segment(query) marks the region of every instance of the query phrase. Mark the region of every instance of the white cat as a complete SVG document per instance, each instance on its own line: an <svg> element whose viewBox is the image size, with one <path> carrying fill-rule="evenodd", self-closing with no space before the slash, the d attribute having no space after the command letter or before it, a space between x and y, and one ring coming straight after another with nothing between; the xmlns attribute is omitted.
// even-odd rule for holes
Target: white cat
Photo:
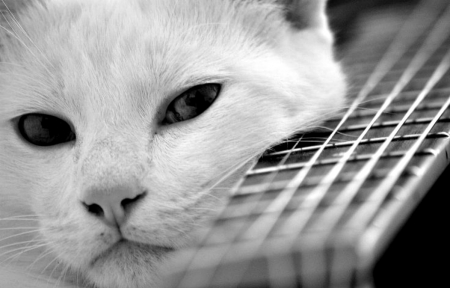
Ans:
<svg viewBox="0 0 450 288"><path fill-rule="evenodd" d="M344 104L345 82L340 68L333 58L332 37L326 21L324 0L10 0L1 0L2 15L0 36L0 287L158 287L158 270L173 250L188 244L194 232L225 203L228 191L264 150L295 132L312 129Z"/></svg>

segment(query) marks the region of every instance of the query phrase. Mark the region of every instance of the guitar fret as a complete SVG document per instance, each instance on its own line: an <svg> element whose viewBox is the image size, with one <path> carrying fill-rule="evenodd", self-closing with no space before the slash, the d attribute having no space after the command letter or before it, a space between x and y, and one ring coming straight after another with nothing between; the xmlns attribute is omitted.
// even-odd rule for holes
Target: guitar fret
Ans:
<svg viewBox="0 0 450 288"><path fill-rule="evenodd" d="M280 174L280 177L276 178L271 184L269 189L264 191L270 193L275 190L281 190L287 186L288 182L292 175L299 171L299 169L294 169L290 170L277 171L281 173L286 173L286 175ZM242 194L261 193L261 186L257 183L261 182L259 178L253 180L252 177L256 177L259 175L254 175L247 178L247 182L244 183L240 188L236 190L236 196ZM311 175L298 187L316 187L320 185L321 180L323 177L323 172L320 172L315 175ZM341 172L339 176L333 183L337 183L339 184L343 182L347 183L352 181L355 175L355 171L351 171L349 172ZM387 168L381 169L374 171L369 177L374 179L386 176L385 171L389 171L389 167ZM354 167L350 166L347 166L348 169L354 169L361 165L356 161L351 161L348 165L354 164ZM387 157L383 160L395 160L400 157ZM418 154L417 157L431 156L433 154ZM320 166L315 166L316 168L320 168ZM316 172L315 170L312 171Z"/></svg>
<svg viewBox="0 0 450 288"><path fill-rule="evenodd" d="M381 81L381 82L388 81L386 82L397 81L400 77L404 70L390 70ZM358 74L350 76L350 82L355 84L356 85L362 86L366 80L368 76L367 74L361 73L363 74ZM417 74L418 78L425 78L430 76L434 70L435 67L431 66L426 66L428 67L423 67L419 70Z"/></svg>
<svg viewBox="0 0 450 288"><path fill-rule="evenodd" d="M392 89L398 82L398 80L394 80L392 81L383 81L375 88L377 89L372 90L371 95L375 96L389 93ZM423 78L416 78L403 88L403 92L409 92L420 91L421 87L423 87L429 77ZM349 91L349 95L352 95L360 91L361 87L356 86L352 86L352 87ZM438 88L448 88L448 83L442 82L435 87ZM434 55L433 57L438 64L441 60L439 55Z"/></svg>
<svg viewBox="0 0 450 288"><path fill-rule="evenodd" d="M360 50L365 52L359 56L350 54L351 58L344 59L344 63L349 67L352 75L351 79L359 81L366 79L370 74L370 68L377 64L378 61L381 57L381 55L374 55L373 58L367 57L368 53L364 48ZM386 73L386 77L382 80L386 80L397 74L402 74L404 70L419 49L421 44L425 41L426 35L425 35L419 39L410 39L415 42L414 47L406 50L391 67L392 69ZM424 66L420 68L421 72L418 74L418 78L423 77L422 73L425 73L434 67L436 63L437 56L444 54L447 50L450 43L450 35L442 35L442 40L438 47L436 47L436 52Z"/></svg>
<svg viewBox="0 0 450 288"><path fill-rule="evenodd" d="M376 123L371 127L376 128L382 128L393 127L397 126L400 122L399 120L395 121L384 121L380 123ZM425 124L429 123L434 119L430 117L426 117L428 118L410 119L405 122L405 125L421 124ZM367 124L358 124L356 125L351 125L344 127L338 131L342 132L348 132L353 131L362 130L366 128ZM450 117L443 117L438 120L438 122L450 122Z"/></svg>
<svg viewBox="0 0 450 288"><path fill-rule="evenodd" d="M258 185L245 186L241 187L236 195L230 202L226 210L224 210L219 221L226 221L230 218L242 217L250 215L258 215L278 212L279 210L275 211L266 211L265 208L273 199L277 197L279 193L286 185L289 181L282 181L278 182L274 182L272 186L272 190L267 190L263 192L258 188ZM300 202L304 200L305 196L313 189L319 185L322 177L318 176L310 178L300 186L286 207L280 210L289 211L296 210ZM355 173L351 172L344 172L336 180L328 193L319 206L326 207L340 203L339 201L334 203L333 200L339 195L342 188L352 181ZM368 197L363 194L369 195L374 191L374 186L377 186L390 172L390 168L384 168L376 171L371 175L363 188L356 196L354 203L362 203L366 201ZM402 175L405 179L409 179L418 175L418 170L417 166L412 166L407 168ZM248 203L254 203L256 198L259 202L252 211L248 209ZM264 194L262 197L258 194Z"/></svg>
<svg viewBox="0 0 450 288"><path fill-rule="evenodd" d="M415 101L414 100L421 91L419 90L412 91L404 91L399 94L393 103L393 105L401 105L407 102ZM378 108L388 96L388 94L382 94L376 95L371 96L371 100L364 103L359 107L364 108ZM435 101L437 100L446 101L444 99L450 90L450 85L448 82L444 87L440 88L436 87L430 94L429 97ZM449 75L450 78L450 72Z"/></svg>
<svg viewBox="0 0 450 288"><path fill-rule="evenodd" d="M437 110L441 107L443 103L422 103L415 111L421 112L419 111ZM350 118L350 119L370 117L376 115L377 111L369 110L363 110L355 113ZM394 114L399 113L403 113L407 112L410 106L406 106L401 105L403 106L398 106L389 108L384 111L384 113L390 113Z"/></svg>
<svg viewBox="0 0 450 288"><path fill-rule="evenodd" d="M238 189L234 197L246 196L254 194L273 193L277 193L287 186L289 182L288 180L276 180L270 184L271 190L260 190L264 187L260 184L246 184ZM310 176L299 188L312 188L317 186L321 183L322 176ZM349 183L353 179L355 174L353 172L347 173L343 172L333 183L336 184ZM373 172L369 179L375 180L385 178L389 169L379 170ZM408 167L405 171L405 175L415 176L417 174L415 168ZM420 154L416 156L431 156L431 154Z"/></svg>
<svg viewBox="0 0 450 288"><path fill-rule="evenodd" d="M371 59L367 59L363 58L358 62L355 63L351 61L344 60L356 76L358 75L356 79L363 79L367 78L371 74L364 74L371 69L368 69L375 65L379 57L375 57L375 61L371 61ZM442 42L441 46L436 48L436 52L430 60L425 63L419 70L424 72L433 68L438 64L438 56L445 53L448 45L447 43L450 39L450 38L444 38ZM391 67L392 69L386 73L386 77L388 77L392 74L398 73L402 73L405 69L407 65L409 65L412 57L416 53L416 49L410 54L413 55L401 58ZM357 86L352 86L350 90L358 91ZM383 84L386 79L385 78L379 83ZM359 74L358 71L364 71L364 73ZM420 80L421 73L418 74ZM422 42L418 41L420 43Z"/></svg>
<svg viewBox="0 0 450 288"><path fill-rule="evenodd" d="M325 148L329 148L346 147L354 145L355 143L368 144L381 143L387 140L388 137L378 137L380 138L363 139L359 141L350 141L338 143L334 143L326 145ZM311 151L316 151L321 148L321 145L314 145L316 146L311 146L293 149L292 148L292 153L304 152ZM402 140L418 139L420 136L420 134L411 134L409 135L404 135L396 136L392 139L395 141ZM446 132L439 132L435 133L431 133L427 135L427 138L446 138L450 137L450 134ZM270 157L282 155L289 153L286 151L276 151L278 152L268 153L263 157Z"/></svg>
<svg viewBox="0 0 450 288"><path fill-rule="evenodd" d="M298 162L300 163L287 164L264 168L255 168L247 172L248 177L255 175L264 174L286 170L299 169L305 167L307 164L307 162ZM348 162L365 161L369 160L373 155L371 154L358 154L350 158ZM313 166L315 167L336 164L338 161L338 159L332 158L317 161ZM383 158L390 158L401 157L405 155L406 151L397 151L393 152L386 153L381 156ZM436 157L436 151L432 149L425 149L427 150L420 151L416 153L416 156L432 155ZM419 135L406 135L411 137L400 138L397 140L412 139L418 139ZM367 141L366 143L377 143L385 141L381 139L375 142L371 142ZM345 146L352 146L350 144ZM437 136L435 134L433 138ZM372 140L371 138L367 140Z"/></svg>
<svg viewBox="0 0 450 288"><path fill-rule="evenodd" d="M274 161L278 157L284 154L284 152L293 148L293 144L301 135L302 141L295 145L298 147L293 151L296 156L301 148L303 151L314 150L321 145L314 145L314 143L322 143L323 141L329 134L325 132L318 132L296 135L284 142L272 147L272 148L264 153L261 159L263 160ZM349 135L348 133L357 132L363 130L369 125L364 121L351 121L356 123L355 124L350 123L346 126L340 128L338 132L340 137L334 140L335 146L340 146L345 147L347 143L351 144L354 140L347 139L356 137L355 133ZM394 127L400 123L400 120L384 120L374 124L372 128L373 132L372 134L382 137L381 135L391 131L388 129ZM408 126L417 127L427 124L432 120L432 117L423 117L421 118L409 119L404 123L403 127L408 128ZM432 131L436 133L441 132L439 127L446 128L446 123L450 122L450 110L446 114L449 116L441 117L438 121L439 125ZM402 129L406 132L410 131L410 129ZM331 119L330 127L334 126ZM333 146L330 143L328 147ZM371 138L376 138L372 136ZM271 156L273 160L270 159Z"/></svg>

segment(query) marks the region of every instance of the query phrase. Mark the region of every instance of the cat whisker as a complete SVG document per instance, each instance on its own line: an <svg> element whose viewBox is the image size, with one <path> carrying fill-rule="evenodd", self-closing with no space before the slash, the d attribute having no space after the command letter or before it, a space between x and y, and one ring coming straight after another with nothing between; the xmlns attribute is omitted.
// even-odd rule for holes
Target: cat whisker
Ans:
<svg viewBox="0 0 450 288"><path fill-rule="evenodd" d="M291 143L295 143L298 141L294 139L287 139L289 140L284 140L281 142L277 144L279 145Z"/></svg>
<svg viewBox="0 0 450 288"><path fill-rule="evenodd" d="M2 261L2 263L10 262L17 258L18 257L30 251L38 249L43 247L47 245L46 244L42 244L40 245L35 245L31 246L31 247L27 245L22 251L20 251L14 255L11 256Z"/></svg>
<svg viewBox="0 0 450 288"><path fill-rule="evenodd" d="M0 231L4 231L17 230L34 229L36 229L36 227L9 227L5 228L0 228Z"/></svg>
<svg viewBox="0 0 450 288"><path fill-rule="evenodd" d="M188 238L192 238L191 237L189 234L188 235L186 231L176 228L172 226L171 225L170 229L180 233L181 234L182 234Z"/></svg>
<svg viewBox="0 0 450 288"><path fill-rule="evenodd" d="M277 146L280 145L294 143L317 143L322 142L328 138L324 137L305 137L304 140L300 141L300 142L297 140L293 140L285 141L281 143L277 144ZM346 141L348 140L342 139L333 139L329 142L332 143L337 143ZM349 136L351 136L350 134Z"/></svg>
<svg viewBox="0 0 450 288"><path fill-rule="evenodd" d="M219 197L209 193L205 194L207 195L201 195L204 196L209 197L214 199L215 200L219 202L223 202L226 200L219 198ZM216 188L214 187L215 188L211 188L211 190Z"/></svg>
<svg viewBox="0 0 450 288"><path fill-rule="evenodd" d="M35 243L39 242L42 243L41 241L34 239L35 240L31 240L14 243L6 245L0 246L0 250L4 250L3 249L16 246L21 245L27 244L35 242ZM25 248L23 247L19 247L21 248L17 248L10 250L6 251L0 254L0 258L1 257L10 253L12 253L16 251L19 251ZM47 244L42 244L42 246L45 246Z"/></svg>
<svg viewBox="0 0 450 288"><path fill-rule="evenodd" d="M324 126L317 126L317 125L312 128L317 129L321 129L326 130L331 132L334 131L335 128L328 127Z"/></svg>
<svg viewBox="0 0 450 288"><path fill-rule="evenodd" d="M214 212L218 210L217 209L211 208L195 207L189 209L195 211L197 210L198 211L210 211Z"/></svg>
<svg viewBox="0 0 450 288"><path fill-rule="evenodd" d="M375 108L363 107L358 107L355 109L359 110L370 111L379 111L379 108Z"/></svg>
<svg viewBox="0 0 450 288"><path fill-rule="evenodd" d="M48 262L44 269L40 269L37 267L33 270L32 270L33 266L37 265L38 262L42 260L46 257L53 253L53 251L49 250L47 248L42 252L41 252L39 256L30 264L25 268L25 272L30 275L35 277L38 276L41 280L48 281L51 279L45 275L44 272L52 265L55 260L57 260L57 257L52 257L53 259L52 261ZM38 273L34 272L33 271L42 270Z"/></svg>
<svg viewBox="0 0 450 288"><path fill-rule="evenodd" d="M174 204L175 205L171 205L167 203L158 203L158 206L164 208L168 208L170 210L178 210L182 209L182 208Z"/></svg>
<svg viewBox="0 0 450 288"><path fill-rule="evenodd" d="M13 236L10 236L3 238L0 239L0 242L13 238L25 235L34 233L39 232L39 229L35 229L35 230L28 231L12 235Z"/></svg>
<svg viewBox="0 0 450 288"><path fill-rule="evenodd" d="M52 281L54 286L56 283L54 278L53 275L58 268L62 265L61 263L57 261L49 275L47 278L47 283L50 284L51 284ZM55 260L57 260L57 258L56 258L49 264L53 264ZM47 271L48 266L43 270L43 273L46 269Z"/></svg>
<svg viewBox="0 0 450 288"><path fill-rule="evenodd" d="M19 215L9 216L4 218L0 218L1 219L12 219L21 218L28 217L35 218L39 216L38 214L28 214L23 215Z"/></svg>
<svg viewBox="0 0 450 288"><path fill-rule="evenodd" d="M17 40L27 49L29 53L35 57L35 58L49 74L49 75L53 75L52 74L48 69L39 59L33 51L27 46L23 40L19 38L16 34L8 29L2 25L0 25L0 28ZM3 15L5 19L7 18Z"/></svg>
<svg viewBox="0 0 450 288"><path fill-rule="evenodd" d="M303 140L299 142L301 143L323 143L326 139L326 138L324 139L313 139ZM329 142L332 144L333 143L340 143L345 142L348 140L342 139L333 139Z"/></svg>
<svg viewBox="0 0 450 288"><path fill-rule="evenodd" d="M59 285L63 279L65 279L70 268L70 266L69 265L65 265L64 264L65 268L63 268L60 276L55 283L53 287L59 287ZM62 264L58 265L61 266L61 265Z"/></svg>
<svg viewBox="0 0 450 288"><path fill-rule="evenodd" d="M0 249L4 249L10 247L19 246L17 245L22 245L34 242L38 242L41 240L33 239L31 240L21 241L8 244L2 245L4 246L0 246ZM0 255L1 257L1 253Z"/></svg>
<svg viewBox="0 0 450 288"><path fill-rule="evenodd" d="M352 135L345 133L337 131L339 132L335 133L343 136L354 138L356 138L359 136L353 135ZM315 127L318 129L322 129L327 130L331 132L335 131L334 130L334 128L327 127L323 126L319 126ZM323 139L328 139L326 138L325 138Z"/></svg>
<svg viewBox="0 0 450 288"><path fill-rule="evenodd" d="M308 137L304 137L299 141L301 142L305 141L318 140L325 140L329 137L312 136ZM340 139L335 139L338 140L342 140ZM309 134L304 134L307 135ZM297 141L292 141L295 142Z"/></svg>
<svg viewBox="0 0 450 288"><path fill-rule="evenodd" d="M23 34L37 50L46 61L52 66L53 66L51 62L39 48L35 43L30 37L17 20L17 19L6 4L4 0L0 0L2 1L11 17L11 18L15 25L17 27L21 30ZM27 49L30 52L34 55L31 50L25 43L24 41L20 40L18 34L14 29L8 19L4 14L2 10L2 15L5 20L17 36L17 38ZM52 74L40 60L38 60L44 68L45 69L49 72L49 75L53 75Z"/></svg>
<svg viewBox="0 0 450 288"><path fill-rule="evenodd" d="M0 221L8 221L27 220L37 220L38 216L34 215L21 215L17 216L13 216L4 218L0 218Z"/></svg>
<svg viewBox="0 0 450 288"><path fill-rule="evenodd" d="M368 99L366 99L363 101L359 102L359 105L368 103L376 101L384 100L388 98L387 94L386 96L372 97Z"/></svg>
<svg viewBox="0 0 450 288"><path fill-rule="evenodd" d="M9 65L18 67L22 68L26 67L22 65L17 63L10 62L0 61L0 65ZM4 72L0 72L0 73L7 74L9 73Z"/></svg>
<svg viewBox="0 0 450 288"><path fill-rule="evenodd" d="M58 260L57 256L56 258L55 256L54 259L47 264L41 271L40 274L43 275L47 269L49 269L54 262ZM57 266L58 268L59 264L57 264L53 269L50 275L50 277L47 278L49 282L51 276L53 273Z"/></svg>
<svg viewBox="0 0 450 288"><path fill-rule="evenodd" d="M215 182L206 189L201 192L203 192L202 194L212 189L217 185L223 181L234 173L245 165L247 164L254 159L256 159L254 158L262 153L253 154L249 157L240 162L235 165L232 166L228 169L223 172Z"/></svg>
<svg viewBox="0 0 450 288"><path fill-rule="evenodd" d="M217 187L217 186L212 189L217 190L229 190L233 188L234 187Z"/></svg>
<svg viewBox="0 0 450 288"><path fill-rule="evenodd" d="M33 225L37 223L35 222L39 222L39 219L25 218L18 218L14 219L0 219L0 225L6 224L4 225L10 225L13 223L20 223L22 224L26 222L29 222L30 225ZM1 227L0 229L1 231Z"/></svg>
<svg viewBox="0 0 450 288"><path fill-rule="evenodd" d="M32 77L25 74L20 73L4 72L0 72L0 74L6 75L9 76L15 76L15 80L17 80L23 78L24 78L30 82L36 84L38 88L39 87L45 87L46 85L44 82L40 81L35 77Z"/></svg>
<svg viewBox="0 0 450 288"><path fill-rule="evenodd" d="M204 23L198 24L188 28L183 31L181 31L181 35L180 36L182 37L190 32L195 29L199 29L204 30L204 27L207 26L228 25L224 22L215 22L213 23Z"/></svg>
<svg viewBox="0 0 450 288"><path fill-rule="evenodd" d="M28 251L30 251L38 248L40 247L34 247L38 245L31 246L31 247L27 245L28 246L23 247L20 249L15 249L10 252L12 253L14 253L6 258L5 258L0 261L0 264L4 264L13 261L13 259L19 256ZM7 257L7 253L6 253L2 255Z"/></svg>
<svg viewBox="0 0 450 288"><path fill-rule="evenodd" d="M0 219L0 222L4 222L9 221L9 222L22 221L32 221L36 222L40 220L39 219L23 218L22 219L20 218L16 219ZM0 229L1 231L1 227Z"/></svg>
<svg viewBox="0 0 450 288"><path fill-rule="evenodd" d="M26 267L28 268L25 268L25 271L29 271L31 268L33 266L42 259L49 255L53 253L53 251L46 249L46 251L44 251L37 257L36 258L31 264Z"/></svg>
<svg viewBox="0 0 450 288"><path fill-rule="evenodd" d="M2 0L2 1L10 15L12 19L15 24L23 33L27 38L35 47L48 62L49 64L53 64L48 60L50 59L46 58L44 54L39 48L33 41L25 30L6 4L4 0ZM9 22L8 23L9 25Z"/></svg>
<svg viewBox="0 0 450 288"><path fill-rule="evenodd" d="M76 271L76 286L79 287L80 286L79 281L79 271Z"/></svg>
<svg viewBox="0 0 450 288"><path fill-rule="evenodd" d="M328 139L328 137L320 137L316 136L318 137L308 137L302 138L306 140L302 140L301 142L305 141L309 141L316 140L324 141ZM336 141L334 142L348 141L344 138L345 139L340 138L334 138L330 140L331 142ZM350 135L341 134L338 136L352 137L353 139L354 135Z"/></svg>

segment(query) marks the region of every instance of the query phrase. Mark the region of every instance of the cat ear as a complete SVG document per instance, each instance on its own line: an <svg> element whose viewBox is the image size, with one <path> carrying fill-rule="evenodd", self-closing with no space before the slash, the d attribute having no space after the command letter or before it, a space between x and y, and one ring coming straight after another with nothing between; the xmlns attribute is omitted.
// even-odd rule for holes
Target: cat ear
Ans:
<svg viewBox="0 0 450 288"><path fill-rule="evenodd" d="M276 2L282 5L285 11L286 20L290 22L293 27L298 29L313 28L327 28L328 26L326 14L326 0L276 0Z"/></svg>

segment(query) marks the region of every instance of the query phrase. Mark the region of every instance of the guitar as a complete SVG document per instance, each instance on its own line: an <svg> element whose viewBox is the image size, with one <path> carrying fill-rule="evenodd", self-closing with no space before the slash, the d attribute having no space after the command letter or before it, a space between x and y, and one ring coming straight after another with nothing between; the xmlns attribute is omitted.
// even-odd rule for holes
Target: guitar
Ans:
<svg viewBox="0 0 450 288"><path fill-rule="evenodd" d="M188 288L241 287L373 287L373 267L412 212L448 164L450 154L450 2L446 0L423 0L379 6L358 14L358 23L351 32L355 37L340 56L350 77L349 106L338 119L333 119L324 124L327 130L296 136L266 152L235 190L226 207L196 245L180 252L176 259L177 264L168 280L168 287Z"/></svg>

